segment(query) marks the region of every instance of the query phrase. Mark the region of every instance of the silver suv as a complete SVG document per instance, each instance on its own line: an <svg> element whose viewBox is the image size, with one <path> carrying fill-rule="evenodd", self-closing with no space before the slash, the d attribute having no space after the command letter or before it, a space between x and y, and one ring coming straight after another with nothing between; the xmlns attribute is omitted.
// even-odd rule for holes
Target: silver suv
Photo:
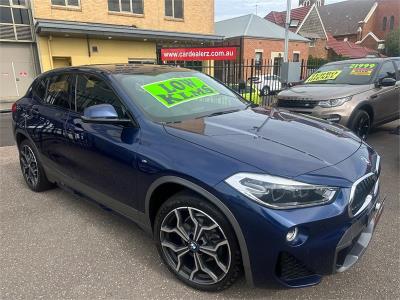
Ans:
<svg viewBox="0 0 400 300"><path fill-rule="evenodd" d="M400 112L400 58L367 58L362 59L333 62L324 65L309 77L300 85L288 89L278 94L277 107L284 108L294 112L310 115L343 125L351 129L361 138L366 139L371 128L398 119Z"/></svg>

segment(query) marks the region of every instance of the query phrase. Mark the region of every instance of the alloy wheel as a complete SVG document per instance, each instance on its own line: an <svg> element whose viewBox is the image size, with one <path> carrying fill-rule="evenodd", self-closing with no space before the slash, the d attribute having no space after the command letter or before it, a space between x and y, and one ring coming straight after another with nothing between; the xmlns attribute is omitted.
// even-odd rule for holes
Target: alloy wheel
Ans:
<svg viewBox="0 0 400 300"><path fill-rule="evenodd" d="M161 225L160 232L160 240L163 253L169 266L177 272L180 276L197 284L204 285L211 285L219 282L225 277L229 270L231 263L231 252L229 243L222 229L209 215L198 209L190 207L181 207L173 210L165 217Z"/></svg>
<svg viewBox="0 0 400 300"><path fill-rule="evenodd" d="M28 145L24 145L20 151L20 159L23 176L30 186L34 187L38 184L39 176L38 165L36 157L33 151Z"/></svg>

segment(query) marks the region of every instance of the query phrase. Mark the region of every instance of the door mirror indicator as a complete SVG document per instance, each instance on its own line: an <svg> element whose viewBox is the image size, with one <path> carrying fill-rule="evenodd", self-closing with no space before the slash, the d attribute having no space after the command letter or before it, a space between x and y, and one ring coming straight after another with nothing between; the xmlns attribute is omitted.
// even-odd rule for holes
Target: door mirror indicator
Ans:
<svg viewBox="0 0 400 300"><path fill-rule="evenodd" d="M120 119L115 109L112 105L108 104L100 104L85 108L83 116L81 118L84 123L110 124L121 125L125 125L132 124L132 121L129 119Z"/></svg>

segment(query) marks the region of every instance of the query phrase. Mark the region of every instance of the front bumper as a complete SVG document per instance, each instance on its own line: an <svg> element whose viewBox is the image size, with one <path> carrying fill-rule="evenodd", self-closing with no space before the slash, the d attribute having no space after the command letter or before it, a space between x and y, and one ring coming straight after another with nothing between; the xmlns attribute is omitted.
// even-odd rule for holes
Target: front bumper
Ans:
<svg viewBox="0 0 400 300"><path fill-rule="evenodd" d="M277 107L291 112L298 113L311 116L329 121L340 124L344 126L348 125L350 119L350 115L353 109L350 103L346 103L340 106L329 108L325 108L317 106L312 108L288 107Z"/></svg>
<svg viewBox="0 0 400 300"><path fill-rule="evenodd" d="M269 286L277 282L287 287L302 287L318 284L321 280L322 276L344 271L351 267L361 256L365 252L384 207L384 201L380 201L379 192L364 210L355 217L350 217L348 210L348 201L351 189L344 188L339 194L335 202L327 205L293 210L273 210L259 205L239 194L228 185L222 182L217 187L221 197L235 216L239 223L246 241L253 281L256 286ZM293 242L286 241L286 233L294 227L298 228L299 234Z"/></svg>

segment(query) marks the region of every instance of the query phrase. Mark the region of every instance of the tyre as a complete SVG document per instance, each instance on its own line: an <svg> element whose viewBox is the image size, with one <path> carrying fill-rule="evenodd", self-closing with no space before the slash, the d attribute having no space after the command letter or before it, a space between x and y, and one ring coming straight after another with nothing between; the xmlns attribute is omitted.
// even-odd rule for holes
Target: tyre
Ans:
<svg viewBox="0 0 400 300"><path fill-rule="evenodd" d="M270 95L270 88L268 86L264 86L261 90L261 96L266 96Z"/></svg>
<svg viewBox="0 0 400 300"><path fill-rule="evenodd" d="M155 222L154 231L158 252L170 271L179 279L191 287L205 291L220 291L231 286L241 274L241 259L240 250L233 230L223 214L215 207L202 198L193 193L185 191L172 196L162 205L157 214Z"/></svg>
<svg viewBox="0 0 400 300"><path fill-rule="evenodd" d="M46 176L43 168L40 162L36 151L32 144L29 140L24 139L19 146L19 157L21 169L25 181L30 189L36 192L46 191L54 186L51 182L49 182Z"/></svg>
<svg viewBox="0 0 400 300"><path fill-rule="evenodd" d="M371 120L370 116L366 111L361 109L356 112L352 119L351 126L350 124L350 129L358 136L363 140L366 140L370 131L371 127Z"/></svg>

